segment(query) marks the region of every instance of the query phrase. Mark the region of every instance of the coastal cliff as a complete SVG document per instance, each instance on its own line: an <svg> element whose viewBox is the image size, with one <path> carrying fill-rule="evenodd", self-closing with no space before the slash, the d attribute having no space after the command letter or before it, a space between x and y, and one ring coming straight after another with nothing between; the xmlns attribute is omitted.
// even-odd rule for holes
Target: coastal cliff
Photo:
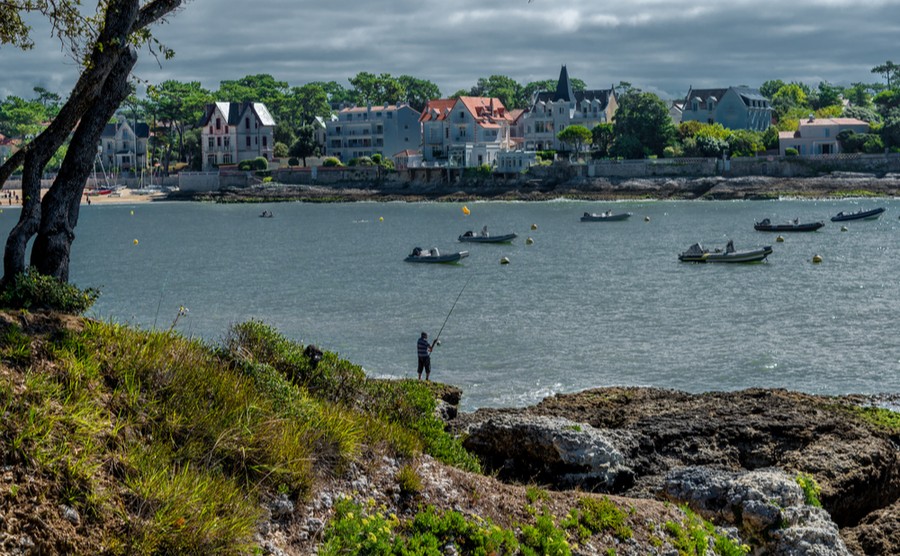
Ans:
<svg viewBox="0 0 900 556"><path fill-rule="evenodd" d="M221 345L207 345L168 331L149 331L50 313L0 312L0 399L5 414L0 431L0 551L9 554L409 554L710 555L769 554L802 555L897 554L900 484L899 423L890 398L826 397L779 390L752 390L699 394L644 388L605 388L549 397L533 407L458 412L461 390L432 382L371 380L353 363L288 340L258 321L234 326Z"/></svg>

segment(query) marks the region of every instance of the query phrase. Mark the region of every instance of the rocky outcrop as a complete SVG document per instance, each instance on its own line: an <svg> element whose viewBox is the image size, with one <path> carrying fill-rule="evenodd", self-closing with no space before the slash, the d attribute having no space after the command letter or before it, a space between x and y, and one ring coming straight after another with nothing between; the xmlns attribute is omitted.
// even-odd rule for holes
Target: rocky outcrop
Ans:
<svg viewBox="0 0 900 556"><path fill-rule="evenodd" d="M838 528L826 511L806 504L803 492L794 478L780 470L772 469L744 472L732 472L702 467L688 467L674 470L667 475L662 495L671 501L687 504L706 518L718 523L732 524L739 529L744 539L763 549L766 554L784 555L849 556L849 552L841 538Z"/></svg>
<svg viewBox="0 0 900 556"><path fill-rule="evenodd" d="M488 471L496 472L500 478L519 481L537 480L559 488L580 488L635 497L666 497L687 501L724 521L740 527L743 534L760 539L778 536L786 554L837 554L842 552L804 552L803 546L838 542L836 526L847 529L848 544L853 548L886 545L900 537L895 501L900 500L900 455L897 438L860 418L852 409L860 398L834 398L777 390L752 389L744 391L697 394L646 388L607 388L551 397L532 407L513 410L487 409L461 415L450 425L460 433L468 433L467 448L481 456ZM800 473L810 474L821 488L823 512L795 503L797 487L789 483ZM616 469L614 476L587 472L585 462L567 463L564 454L592 452ZM706 470L703 481L686 482L685 468ZM773 527L785 521L797 523L788 529ZM591 448L600 437L607 451ZM891 554L866 548L865 554ZM825 516L834 527L819 522ZM772 505L769 496L782 501Z"/></svg>
<svg viewBox="0 0 900 556"><path fill-rule="evenodd" d="M634 472L623 463L625 459L618 447L631 444L627 434L599 430L589 425L579 424L564 418L500 415L474 424L465 430L464 446L479 455L485 463L503 479L541 484L554 483L566 487L578 486L593 489L598 488L609 492L625 490L633 482Z"/></svg>

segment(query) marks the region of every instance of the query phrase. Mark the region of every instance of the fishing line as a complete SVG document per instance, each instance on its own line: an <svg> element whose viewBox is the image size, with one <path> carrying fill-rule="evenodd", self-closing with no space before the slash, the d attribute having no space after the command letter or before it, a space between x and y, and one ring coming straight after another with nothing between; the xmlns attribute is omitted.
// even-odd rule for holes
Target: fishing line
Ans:
<svg viewBox="0 0 900 556"><path fill-rule="evenodd" d="M453 311L463 292L472 278L476 275L473 273L467 280L461 289L459 293L441 327L432 345L436 345L441 334Z"/></svg>

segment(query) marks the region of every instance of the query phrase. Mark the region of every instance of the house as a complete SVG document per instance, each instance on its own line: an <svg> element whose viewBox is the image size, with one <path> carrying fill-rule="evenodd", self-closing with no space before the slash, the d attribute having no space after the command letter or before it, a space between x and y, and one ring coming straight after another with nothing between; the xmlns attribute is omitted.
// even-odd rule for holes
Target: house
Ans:
<svg viewBox="0 0 900 556"><path fill-rule="evenodd" d="M565 147L557 138L557 134L570 125L580 125L592 130L597 124L612 122L616 110L618 106L614 89L602 89L574 91L565 65L562 65L556 91L543 91L536 94L531 107L523 116L524 132L524 145L526 150L559 150Z"/></svg>
<svg viewBox="0 0 900 556"><path fill-rule="evenodd" d="M841 152L841 147L837 137L840 132L846 130L851 130L855 133L869 133L869 126L867 122L853 118L817 118L811 116L806 120L801 120L797 132L779 132L779 151L783 157L786 153L786 149L791 148L796 149L799 155L818 155L837 154Z"/></svg>
<svg viewBox="0 0 900 556"><path fill-rule="evenodd" d="M717 123L730 130L745 129L764 132L771 125L772 115L772 108L769 100L756 89L741 86L724 89L696 89L690 88L682 104L681 122L698 121L704 123L713 124Z"/></svg>
<svg viewBox="0 0 900 556"><path fill-rule="evenodd" d="M424 160L430 164L463 167L486 165L495 165L498 152L511 149L510 130L512 118L501 101L496 98L463 96L456 99L441 99L429 101L420 118L422 129L422 151Z"/></svg>
<svg viewBox="0 0 900 556"><path fill-rule="evenodd" d="M275 121L263 103L247 102L217 102L206 106L205 114L200 121L203 167L204 171L214 170L220 165L238 164L243 161L262 157L272 162L273 157Z"/></svg>
<svg viewBox="0 0 900 556"><path fill-rule="evenodd" d="M396 170L404 170L418 167L422 165L422 156L420 151L407 149L393 155L392 157Z"/></svg>
<svg viewBox="0 0 900 556"><path fill-rule="evenodd" d="M138 175L141 171L149 166L147 154L148 150L149 126L143 122L137 122L134 126L126 120L115 123L107 123L102 132L98 154L105 169L113 172L130 171Z"/></svg>
<svg viewBox="0 0 900 556"><path fill-rule="evenodd" d="M683 100L675 100L671 102L669 108L669 114L672 121L675 126L678 126L682 121L684 102Z"/></svg>
<svg viewBox="0 0 900 556"><path fill-rule="evenodd" d="M313 139L320 149L319 151L322 156L325 156L327 152L326 146L327 134L327 125L326 121L336 121L338 117L332 115L327 119L317 115L311 123L314 130L313 135Z"/></svg>
<svg viewBox="0 0 900 556"><path fill-rule="evenodd" d="M335 120L326 121L326 136L325 147L329 156L335 156L345 163L357 158L365 156L370 157L377 153L387 157L404 150L418 149L421 142L420 113L405 103L392 105L357 107L345 107L339 111Z"/></svg>

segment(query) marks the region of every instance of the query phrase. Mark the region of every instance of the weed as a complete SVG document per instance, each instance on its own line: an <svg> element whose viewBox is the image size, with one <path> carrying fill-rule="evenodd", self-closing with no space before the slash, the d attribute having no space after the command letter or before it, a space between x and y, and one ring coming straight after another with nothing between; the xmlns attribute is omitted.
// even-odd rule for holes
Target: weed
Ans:
<svg viewBox="0 0 900 556"><path fill-rule="evenodd" d="M0 294L0 307L19 309L44 309L55 310L70 314L82 314L92 306L100 294L99 290L91 288L83 290L73 285L50 276L40 274L33 268L29 268L25 272L16 275Z"/></svg>
<svg viewBox="0 0 900 556"><path fill-rule="evenodd" d="M679 556L705 556L711 547L713 553L720 556L743 556L750 552L750 546L740 544L726 535L717 532L713 524L701 517L686 506L680 506L685 515L684 522L666 521L664 528L672 540L672 544L678 552Z"/></svg>
<svg viewBox="0 0 900 556"><path fill-rule="evenodd" d="M574 529L582 540L594 534L605 531L611 531L615 537L621 540L630 539L633 535L631 528L626 525L626 513L620 509L606 497L601 498L583 497L578 500L578 508L573 508L561 525L568 529Z"/></svg>
<svg viewBox="0 0 900 556"><path fill-rule="evenodd" d="M422 492L423 488L422 481L417 472L411 465L403 465L397 474L396 478L400 491L401 496L412 497L417 495Z"/></svg>
<svg viewBox="0 0 900 556"><path fill-rule="evenodd" d="M803 492L805 501L808 505L819 508L822 507L820 499L821 493L821 489L817 482L811 475L804 473L799 473L795 479Z"/></svg>
<svg viewBox="0 0 900 556"><path fill-rule="evenodd" d="M571 556L571 549L568 542L565 530L555 525L553 516L548 511L544 510L536 517L535 525L521 525L521 551L524 556Z"/></svg>
<svg viewBox="0 0 900 556"><path fill-rule="evenodd" d="M534 505L538 501L545 501L549 500L549 495L547 491L532 485L526 486L526 499L530 505Z"/></svg>
<svg viewBox="0 0 900 556"><path fill-rule="evenodd" d="M26 365L31 359L32 354L31 345L31 338L27 335L17 325L11 324L5 327L0 333L0 357L9 362L15 365Z"/></svg>

